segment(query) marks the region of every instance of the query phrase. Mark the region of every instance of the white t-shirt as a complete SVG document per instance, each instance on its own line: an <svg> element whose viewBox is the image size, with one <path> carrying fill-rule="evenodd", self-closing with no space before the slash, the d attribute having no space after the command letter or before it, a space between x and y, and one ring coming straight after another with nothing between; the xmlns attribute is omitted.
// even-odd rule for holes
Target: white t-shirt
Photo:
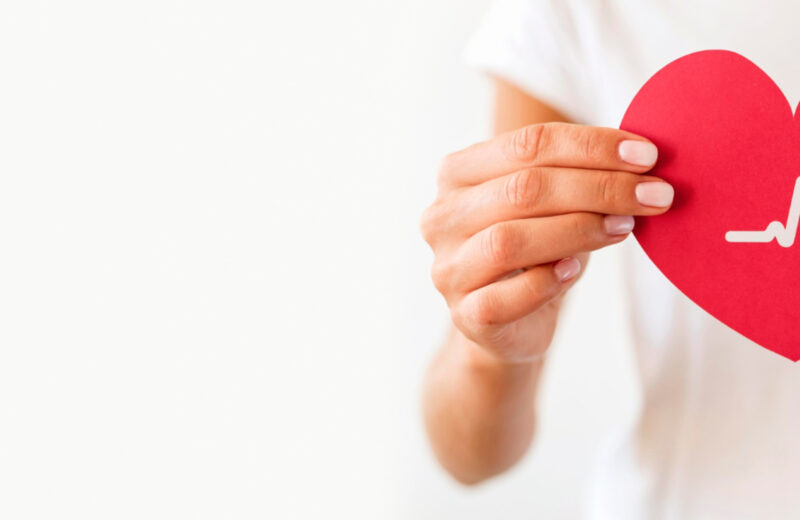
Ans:
<svg viewBox="0 0 800 520"><path fill-rule="evenodd" d="M587 519L743 519L800 518L800 366L758 346L720 323L685 297L654 267L634 241L626 250L626 274L642 394L640 415L622 443L610 447L595 477L586 506ZM794 108L800 98L800 3L788 1L546 0L498 0L466 47L467 62L513 83L583 124L617 127L632 97L650 76L673 59L703 49L731 49L751 59L777 82Z"/></svg>

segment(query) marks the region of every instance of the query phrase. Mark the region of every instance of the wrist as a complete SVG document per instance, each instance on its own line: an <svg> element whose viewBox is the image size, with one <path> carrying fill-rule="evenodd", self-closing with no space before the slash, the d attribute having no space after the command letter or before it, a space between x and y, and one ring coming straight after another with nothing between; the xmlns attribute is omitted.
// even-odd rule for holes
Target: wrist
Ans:
<svg viewBox="0 0 800 520"><path fill-rule="evenodd" d="M472 370L483 371L490 370L494 372L501 372L508 375L525 375L542 364L546 351L521 357L515 357L511 359L505 358L497 354L469 339L456 329L454 333L456 336L453 342L458 351L458 356L464 364Z"/></svg>
<svg viewBox="0 0 800 520"><path fill-rule="evenodd" d="M510 362L506 361L474 342L462 336L450 344L456 351L451 354L452 368L456 370L458 380L469 382L465 385L458 385L462 393L468 388L472 391L478 390L480 402L497 413L506 409L517 410L529 407L531 411L535 406L531 401L535 396L536 385L541 371L543 360L541 356L534 360L523 362Z"/></svg>

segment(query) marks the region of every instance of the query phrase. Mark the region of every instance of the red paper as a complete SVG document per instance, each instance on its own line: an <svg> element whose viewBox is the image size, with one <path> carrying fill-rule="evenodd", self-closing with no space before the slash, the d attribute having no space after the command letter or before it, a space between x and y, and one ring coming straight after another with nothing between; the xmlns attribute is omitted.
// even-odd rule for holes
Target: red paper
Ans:
<svg viewBox="0 0 800 520"><path fill-rule="evenodd" d="M651 260L678 289L721 322L768 349L797 362L800 355L800 238L789 245L796 231L797 213L789 219L796 179L800 176L800 124L783 93L767 74L741 55L728 51L714 50L694 53L672 62L653 76L634 97L619 127L651 139L659 147L659 160L652 173L670 182L676 190L674 205L665 215L637 218L635 236ZM730 231L753 231L762 233L726 235ZM800 188L797 197L794 212L800 212Z"/></svg>

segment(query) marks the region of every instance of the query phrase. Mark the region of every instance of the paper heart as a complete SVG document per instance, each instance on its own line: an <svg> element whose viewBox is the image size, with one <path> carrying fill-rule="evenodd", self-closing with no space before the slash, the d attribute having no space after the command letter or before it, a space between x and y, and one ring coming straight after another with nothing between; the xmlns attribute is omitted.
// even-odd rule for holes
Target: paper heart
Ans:
<svg viewBox="0 0 800 520"><path fill-rule="evenodd" d="M800 124L784 94L769 76L748 59L729 51L713 50L694 53L673 61L654 75L638 92L624 115L620 128L650 138L659 148L659 160L652 173L673 184L676 194L672 209L660 216L638 217L634 234L650 259L679 290L717 319L763 347L797 362L800 354L800 240L793 241L800 209L800 188L794 201L795 182L800 176ZM749 234L727 232L756 231Z"/></svg>

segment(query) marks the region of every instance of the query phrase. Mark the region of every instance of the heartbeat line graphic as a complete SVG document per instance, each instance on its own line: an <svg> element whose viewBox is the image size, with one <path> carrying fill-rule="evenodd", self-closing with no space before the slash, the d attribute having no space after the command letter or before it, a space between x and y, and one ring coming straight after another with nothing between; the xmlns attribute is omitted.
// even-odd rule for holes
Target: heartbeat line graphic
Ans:
<svg viewBox="0 0 800 520"><path fill-rule="evenodd" d="M730 231L726 232L725 237L726 241L734 243L767 243L775 239L780 246L787 248L793 245L796 235L798 227L798 221L800 218L800 176L796 180L785 227L781 222L777 221L770 222L764 231Z"/></svg>

